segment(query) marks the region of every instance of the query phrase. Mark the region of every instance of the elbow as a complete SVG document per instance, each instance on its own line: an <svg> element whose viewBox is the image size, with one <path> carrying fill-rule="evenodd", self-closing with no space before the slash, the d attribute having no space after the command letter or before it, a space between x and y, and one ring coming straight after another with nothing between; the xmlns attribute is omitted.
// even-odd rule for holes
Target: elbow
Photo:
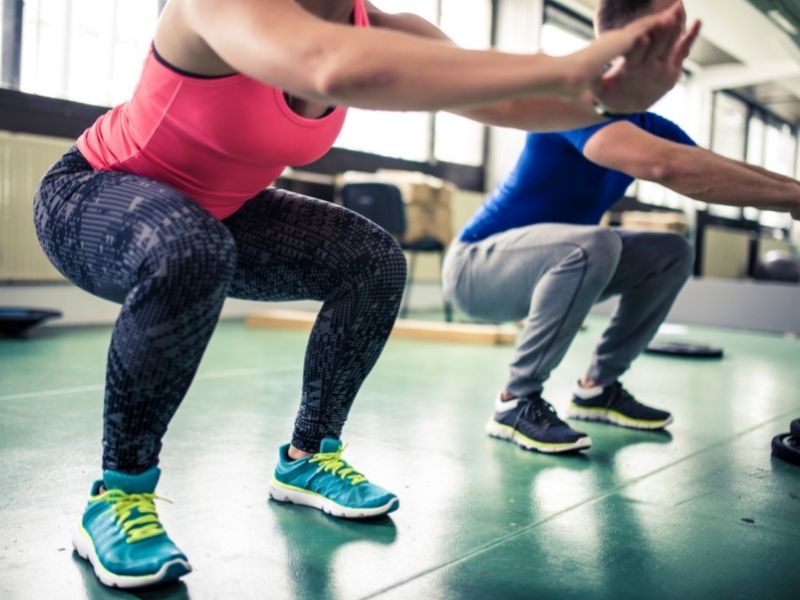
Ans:
<svg viewBox="0 0 800 600"><path fill-rule="evenodd" d="M347 86L346 82L349 78L347 71L348 53L340 44L330 43L323 39L319 39L314 43L298 48L291 61L291 73L287 73L287 78L293 81L293 89L287 89L291 92L312 101L330 104L335 104L341 101L341 93Z"/></svg>
<svg viewBox="0 0 800 600"><path fill-rule="evenodd" d="M345 70L340 61L330 57L317 59L308 68L307 73L309 74L310 84L314 94L320 99L333 100L338 97L346 86L345 82L347 78Z"/></svg>
<svg viewBox="0 0 800 600"><path fill-rule="evenodd" d="M644 166L644 172L641 176L641 178L658 183L664 186L672 188L682 179L682 168L679 158L668 153L660 153L651 157L649 161Z"/></svg>
<svg viewBox="0 0 800 600"><path fill-rule="evenodd" d="M701 199L706 190L705 176L700 165L694 163L690 160L655 160L647 166L647 175L640 177L659 184L681 195Z"/></svg>
<svg viewBox="0 0 800 600"><path fill-rule="evenodd" d="M667 161L654 161L646 166L646 174L645 179L667 186L675 180L675 170L671 164Z"/></svg>
<svg viewBox="0 0 800 600"><path fill-rule="evenodd" d="M307 53L301 61L295 61L296 71L302 74L301 84L303 96L310 100L331 104L335 103L335 95L340 86L341 75L336 63L323 49Z"/></svg>
<svg viewBox="0 0 800 600"><path fill-rule="evenodd" d="M364 102L368 102L372 90L379 88L391 87L396 78L389 70L383 69L372 71L351 68L346 65L331 65L319 70L313 78L315 92L330 102L358 106L362 106Z"/></svg>
<svg viewBox="0 0 800 600"><path fill-rule="evenodd" d="M358 106L363 106L363 102L369 99L370 91L379 88L391 86L396 78L396 74L386 65L377 65L355 47L340 47L328 52L320 53L307 62L310 84L314 94L320 99L335 104L344 104Z"/></svg>

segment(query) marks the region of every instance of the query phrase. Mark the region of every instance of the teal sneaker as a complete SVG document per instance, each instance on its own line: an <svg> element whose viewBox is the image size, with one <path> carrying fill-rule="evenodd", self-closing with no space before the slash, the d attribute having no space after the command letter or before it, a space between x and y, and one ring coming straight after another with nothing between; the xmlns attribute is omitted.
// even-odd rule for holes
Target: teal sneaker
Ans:
<svg viewBox="0 0 800 600"><path fill-rule="evenodd" d="M120 588L133 588L176 580L192 570L187 558L168 537L158 518L154 502L157 497L154 492L161 472L156 466L141 474L131 475L109 470L104 471L102 481L96 481L93 485L88 503L80 524L73 537L73 546L79 555L90 562L98 579L105 585ZM100 486L106 487L100 494Z"/></svg>
<svg viewBox="0 0 800 600"><path fill-rule="evenodd" d="M278 461L269 489L270 497L276 501L293 503L313 507L333 516L352 519L374 517L392 512L399 507L399 499L394 494L369 482L366 477L357 471L341 458L344 447L339 439L326 438L321 441L319 453L301 459L293 460L288 457L289 444L280 447Z"/></svg>

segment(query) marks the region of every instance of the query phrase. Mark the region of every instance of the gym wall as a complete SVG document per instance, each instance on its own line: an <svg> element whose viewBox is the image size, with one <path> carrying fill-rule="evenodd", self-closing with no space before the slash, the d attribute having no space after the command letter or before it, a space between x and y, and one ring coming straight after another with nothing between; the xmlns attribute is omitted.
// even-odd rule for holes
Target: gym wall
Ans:
<svg viewBox="0 0 800 600"><path fill-rule="evenodd" d="M4 132L0 131L0 227L0 281L24 282L29 281L63 281L63 277L53 268L41 249L36 238L32 218L33 194L40 179L75 140Z"/></svg>

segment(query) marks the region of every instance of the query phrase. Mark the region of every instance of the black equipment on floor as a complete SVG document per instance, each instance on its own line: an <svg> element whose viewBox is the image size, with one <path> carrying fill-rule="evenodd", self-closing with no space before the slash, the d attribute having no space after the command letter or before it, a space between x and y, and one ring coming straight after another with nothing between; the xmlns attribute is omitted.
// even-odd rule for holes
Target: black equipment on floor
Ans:
<svg viewBox="0 0 800 600"><path fill-rule="evenodd" d="M724 353L722 348L697 343L679 342L672 342L653 340L645 350L645 353L652 354L673 356L698 359L719 359L723 357Z"/></svg>
<svg viewBox="0 0 800 600"><path fill-rule="evenodd" d="M800 260L794 257L792 253L784 250L772 250L765 253L763 257L756 263L754 277L759 280L784 282L789 283L800 283Z"/></svg>
<svg viewBox="0 0 800 600"><path fill-rule="evenodd" d="M800 466L800 439L789 433L783 433L773 438L772 443L772 455L775 457L795 465Z"/></svg>
<svg viewBox="0 0 800 600"><path fill-rule="evenodd" d="M62 317L62 313L58 311L15 307L0 307L0 335L5 335L15 337L21 336L31 328L49 319Z"/></svg>

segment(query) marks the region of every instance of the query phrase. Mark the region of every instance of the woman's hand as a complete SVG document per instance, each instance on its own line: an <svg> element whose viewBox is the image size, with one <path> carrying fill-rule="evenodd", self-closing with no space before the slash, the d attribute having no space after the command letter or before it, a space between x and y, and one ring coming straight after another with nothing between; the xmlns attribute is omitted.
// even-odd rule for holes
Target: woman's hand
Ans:
<svg viewBox="0 0 800 600"><path fill-rule="evenodd" d="M643 34L639 34L633 47L625 53L623 58L616 60L609 70L590 84L592 94L600 104L612 113L632 113L646 110L676 85L682 75L682 66L700 32L701 24L696 20L686 33L682 28L686 18L681 2L662 15L655 15L659 20L651 24L642 23L638 26L653 25ZM628 33L634 36L637 32L635 28ZM634 23L622 31L638 24Z"/></svg>
<svg viewBox="0 0 800 600"><path fill-rule="evenodd" d="M697 21L688 32L684 34L685 11L680 1L668 10L635 21L622 29L605 32L586 48L564 58L567 63L567 71L572 74L569 78L574 97L580 98L588 88L594 97L611 112L630 113L647 109L674 86L680 77L682 65L699 33L700 25Z"/></svg>

